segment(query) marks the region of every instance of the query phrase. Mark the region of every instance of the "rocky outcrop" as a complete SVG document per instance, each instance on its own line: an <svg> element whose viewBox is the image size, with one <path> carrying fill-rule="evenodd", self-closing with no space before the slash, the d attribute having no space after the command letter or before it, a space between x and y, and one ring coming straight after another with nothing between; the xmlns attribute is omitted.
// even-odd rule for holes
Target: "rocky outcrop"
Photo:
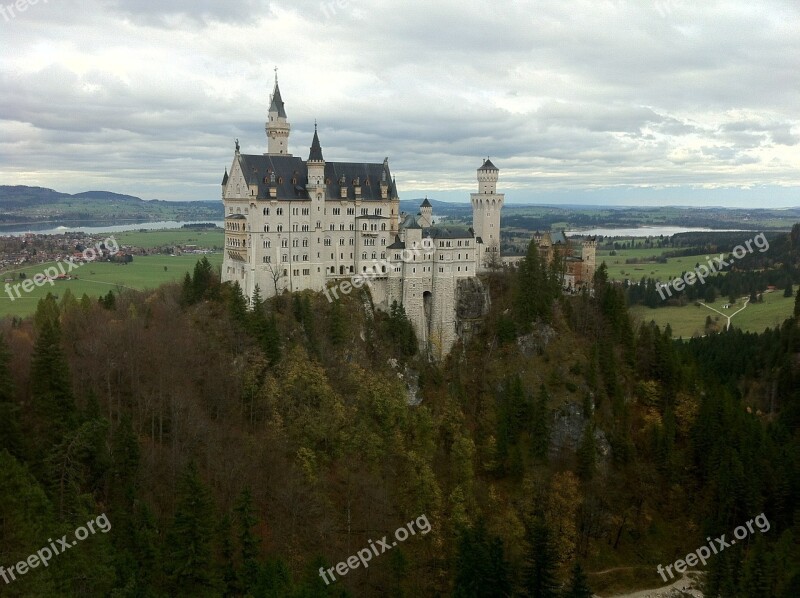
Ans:
<svg viewBox="0 0 800 598"><path fill-rule="evenodd" d="M481 330L484 319L490 309L490 296L488 290L478 278L458 279L456 290L456 331L459 338L463 343L467 343L475 334Z"/></svg>

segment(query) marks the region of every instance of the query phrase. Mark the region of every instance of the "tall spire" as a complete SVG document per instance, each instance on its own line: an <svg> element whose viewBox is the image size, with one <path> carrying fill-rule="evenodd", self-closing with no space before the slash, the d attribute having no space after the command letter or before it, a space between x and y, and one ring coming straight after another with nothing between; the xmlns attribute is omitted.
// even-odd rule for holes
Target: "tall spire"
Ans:
<svg viewBox="0 0 800 598"><path fill-rule="evenodd" d="M309 156L308 160L311 161L313 160L318 161L324 161L322 150L318 135L317 128L317 124L315 120L315 129Z"/></svg>
<svg viewBox="0 0 800 598"><path fill-rule="evenodd" d="M277 112L278 116L282 118L287 118L280 92L278 83L277 68L275 66L275 78L274 89L271 100L271 104L269 112Z"/></svg>

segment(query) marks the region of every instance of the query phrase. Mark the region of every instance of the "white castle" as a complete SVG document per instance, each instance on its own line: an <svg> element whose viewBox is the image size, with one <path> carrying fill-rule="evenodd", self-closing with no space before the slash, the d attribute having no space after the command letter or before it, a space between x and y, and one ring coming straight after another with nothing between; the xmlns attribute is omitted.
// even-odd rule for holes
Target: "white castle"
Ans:
<svg viewBox="0 0 800 598"><path fill-rule="evenodd" d="M471 194L473 228L434 226L431 202L425 199L417 216L401 214L398 192L386 158L382 163L329 162L324 159L316 125L307 161L288 153L290 127L276 78L266 124L267 154L241 154L238 139L230 172L226 169L221 188L225 215L225 253L222 268L222 281L238 282L246 297L252 297L257 284L262 297L308 289L325 293L329 298L343 279L368 280L374 305L387 311L394 301L403 305L419 339L422 350L439 359L448 353L470 320L480 316L467 306L469 296L485 296L476 273L500 261L500 214L505 196L496 192L499 171L487 158L477 172L478 192Z"/></svg>

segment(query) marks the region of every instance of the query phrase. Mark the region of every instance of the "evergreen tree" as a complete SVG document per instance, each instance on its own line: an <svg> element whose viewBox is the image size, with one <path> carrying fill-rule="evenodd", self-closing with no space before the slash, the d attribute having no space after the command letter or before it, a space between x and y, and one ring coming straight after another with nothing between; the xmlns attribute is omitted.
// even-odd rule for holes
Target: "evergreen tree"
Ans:
<svg viewBox="0 0 800 598"><path fill-rule="evenodd" d="M593 477L596 464L596 450L594 434L594 429L590 421L585 426L580 444L577 451L577 473L581 480L588 481Z"/></svg>
<svg viewBox="0 0 800 598"><path fill-rule="evenodd" d="M592 598L592 593L588 585L588 578L584 572L579 562L576 561L572 569L569 583L563 594L563 598Z"/></svg>
<svg viewBox="0 0 800 598"><path fill-rule="evenodd" d="M462 531L458 544L458 550L456 560L456 576L453 596L457 598L472 598L478 596L504 598L511 594L511 585L509 579L508 565L504 557L503 543L501 539L496 537L490 537L485 528L483 521L479 521L473 529Z"/></svg>
<svg viewBox="0 0 800 598"><path fill-rule="evenodd" d="M177 504L173 522L168 534L168 554L164 565L172 586L172 596L189 597L201 596L210 598L217 595L212 567L213 509L212 499L208 490L201 480L195 464L191 462L179 481L177 496Z"/></svg>
<svg viewBox="0 0 800 598"><path fill-rule="evenodd" d="M542 384L532 410L533 414L531 428L531 453L534 458L543 461L547 461L549 447L550 433L549 408L548 410L549 395L543 384Z"/></svg>
<svg viewBox="0 0 800 598"><path fill-rule="evenodd" d="M10 454L18 458L22 458L23 446L23 438L20 430L19 417L19 409L14 400L14 385L11 374L10 367L11 354L6 343L4 335L0 334L0 452L4 449L8 450Z"/></svg>
<svg viewBox="0 0 800 598"><path fill-rule="evenodd" d="M334 346L341 346L345 340L345 325L340 302L336 300L331 303L331 307L328 320L329 324L329 339Z"/></svg>
<svg viewBox="0 0 800 598"><path fill-rule="evenodd" d="M246 326L247 316L247 301L237 280L230 287L229 311L232 320L242 326Z"/></svg>
<svg viewBox="0 0 800 598"><path fill-rule="evenodd" d="M794 309L793 313L795 318L800 318L800 287L798 287L798 290L796 295Z"/></svg>
<svg viewBox="0 0 800 598"><path fill-rule="evenodd" d="M61 332L57 315L46 315L47 308L41 302L35 318L39 324L39 332L35 343L31 365L31 386L33 410L36 419L34 437L40 441L44 448L59 442L64 433L75 424L76 408L71 386L69 367L61 345Z"/></svg>
<svg viewBox="0 0 800 598"><path fill-rule="evenodd" d="M258 521L253 504L251 490L247 486L239 496L235 508L238 537L241 553L241 568L238 576L240 589L246 593L252 591L256 585L259 574L259 566L258 561L260 540L254 535L254 528Z"/></svg>
<svg viewBox="0 0 800 598"><path fill-rule="evenodd" d="M556 579L556 555L550 537L550 532L544 520L537 518L528 529L526 533L527 548L523 573L525 594L531 598L558 598L558 585Z"/></svg>

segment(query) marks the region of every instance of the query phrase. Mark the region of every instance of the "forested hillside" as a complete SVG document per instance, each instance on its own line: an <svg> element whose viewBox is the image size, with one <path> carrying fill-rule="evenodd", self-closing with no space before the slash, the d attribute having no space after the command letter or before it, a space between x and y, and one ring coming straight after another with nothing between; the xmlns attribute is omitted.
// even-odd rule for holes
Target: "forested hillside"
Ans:
<svg viewBox="0 0 800 598"><path fill-rule="evenodd" d="M754 532L695 569L707 572L706 596L788 598L800 595L800 304L782 328L760 335L716 334L681 345L653 324L632 328L622 288L607 283L604 266L597 271L594 296L561 297L555 274L543 266L533 244L519 270L488 276L493 308L482 329L440 365L416 353L413 332L399 305L389 315L374 311L367 290L330 304L321 294L305 293L261 301L249 312L237 286L223 285L204 259L183 283L148 292L42 301L33 319L3 321L0 360L0 565L11 566L105 512L112 529L96 534L0 588L3 596L109 596L120 597L505 596L575 597L664 583L656 571L763 513L771 525L767 533ZM326 586L320 573L423 515L431 531L414 535Z"/></svg>

